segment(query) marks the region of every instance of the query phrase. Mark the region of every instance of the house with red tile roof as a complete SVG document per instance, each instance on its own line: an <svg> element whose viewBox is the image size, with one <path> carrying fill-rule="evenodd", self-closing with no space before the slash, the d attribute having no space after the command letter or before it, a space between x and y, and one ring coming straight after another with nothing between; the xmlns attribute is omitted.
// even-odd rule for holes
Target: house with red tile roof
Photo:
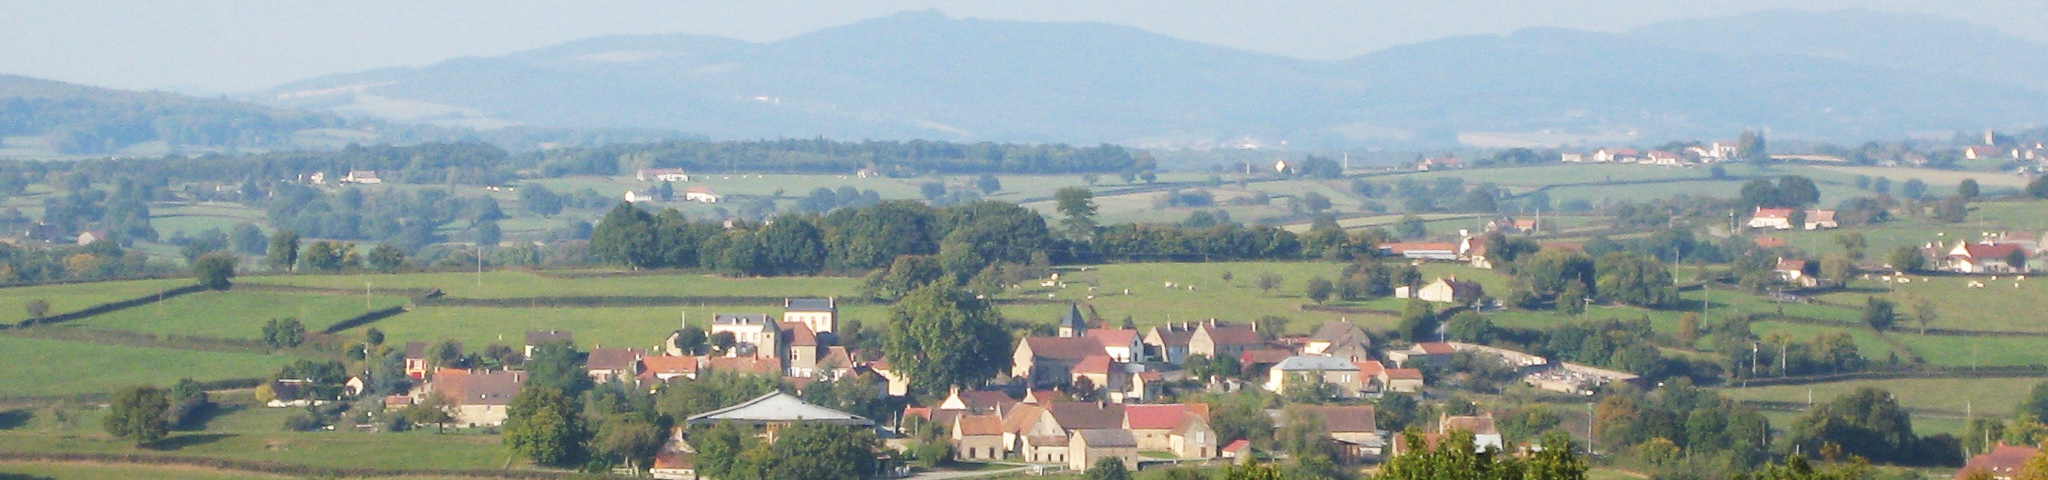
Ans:
<svg viewBox="0 0 2048 480"><path fill-rule="evenodd" d="M1247 439L1238 439L1220 449L1221 457L1225 458L1232 459L1232 463L1245 464L1250 463L1253 459L1253 454L1250 441Z"/></svg>
<svg viewBox="0 0 2048 480"><path fill-rule="evenodd" d="M1996 480L2012 480L2024 469L2027 461L2040 453L2038 449L2031 447L2007 445L2000 441L1988 452L1972 456L1965 465L1952 476L1953 480L1965 480L1974 474L1982 473Z"/></svg>
<svg viewBox="0 0 2048 480"><path fill-rule="evenodd" d="M443 368L435 372L433 379L423 390L423 396L439 396L455 409L455 424L469 426L494 426L503 424L507 416L507 408L510 402L523 386L528 377L524 371L475 371Z"/></svg>
<svg viewBox="0 0 2048 480"><path fill-rule="evenodd" d="M664 383L679 377L691 379L696 379L704 361L702 357L688 356L648 356L640 358L639 377L643 385L654 383Z"/></svg>
<svg viewBox="0 0 2048 480"><path fill-rule="evenodd" d="M2009 263L2009 259L2016 254L2021 257L2029 257L2033 254L2022 245L2017 243L1976 243L1962 242L1950 249L1939 259L1938 268L1947 271L1970 274L2025 273L2030 271L2025 263L2016 266Z"/></svg>
<svg viewBox="0 0 2048 480"><path fill-rule="evenodd" d="M1413 393L1420 392L1426 385L1426 380L1421 370L1412 368L1391 368L1382 370L1377 376L1377 383L1383 391L1390 392Z"/></svg>

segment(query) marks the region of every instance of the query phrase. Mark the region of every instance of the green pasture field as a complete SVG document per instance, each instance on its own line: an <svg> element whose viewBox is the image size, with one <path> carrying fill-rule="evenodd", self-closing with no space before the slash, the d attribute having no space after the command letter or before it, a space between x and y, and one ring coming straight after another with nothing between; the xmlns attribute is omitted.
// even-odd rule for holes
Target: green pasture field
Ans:
<svg viewBox="0 0 2048 480"><path fill-rule="evenodd" d="M1888 361L1894 349L1870 331L1849 326L1839 327L1829 327L1806 324L1766 321L1752 323L1751 328L1760 340L1767 339L1774 334L1785 334L1796 342L1809 342L1822 334L1847 333L1855 344L1860 355L1874 364L1881 364ZM1747 358L1752 345L1740 345L1725 353L1741 358ZM1904 352L1898 352L1902 362L1908 358ZM1772 348L1773 344L1765 343L1762 348ZM1914 348L1910 343L1907 348ZM1932 359L1927 360L1939 364ZM1916 347L1915 352L1920 353Z"/></svg>
<svg viewBox="0 0 2048 480"><path fill-rule="evenodd" d="M213 337L261 339L261 326L270 319L297 318L311 331L317 331L336 322L377 309L406 304L408 299L401 296L377 295L366 299L363 295L327 295L240 291L208 291L188 295L161 302L95 316L61 325L99 329L136 331L162 335L169 334Z"/></svg>
<svg viewBox="0 0 2048 480"><path fill-rule="evenodd" d="M0 288L0 318L7 322L12 322L27 318L26 305L39 299L49 303L49 316L80 310L99 304L151 295L168 289L191 284L191 279L161 279L157 280L137 280L25 286Z"/></svg>
<svg viewBox="0 0 2048 480"><path fill-rule="evenodd" d="M367 283L377 288L398 288L411 289L440 288L446 295L459 298L510 298L564 296L741 296L808 297L851 296L857 292L862 279L851 277L729 278L708 274L676 272L651 275L623 275L582 278L551 278L528 272L504 270L483 272L481 286L474 272L448 272L385 274L251 276L237 278L236 282L344 289L363 289ZM588 270L580 272L601 273L605 270ZM565 274L580 271L556 271Z"/></svg>
<svg viewBox="0 0 2048 480"><path fill-rule="evenodd" d="M11 480L89 480L135 478L146 478L160 480L265 480L294 478L261 473L165 465L78 463L13 462L0 464L0 479ZM451 477L434 477L407 476L403 477L368 477L363 480L459 480Z"/></svg>
<svg viewBox="0 0 2048 480"><path fill-rule="evenodd" d="M2048 319L2024 313L2048 310L2048 278L2029 276L2024 281L2012 276L2001 276L1995 281L1988 277L1933 277L1909 275L1913 282L1892 285L1893 292L1840 292L1823 295L1823 299L1833 302L1861 306L1869 296L1887 299L1898 305L1897 313L1903 316L1911 314L1910 303L1924 299L1934 305L1937 317L1928 328L2001 332L2048 332ZM1895 328L1918 331L1919 323L1909 318L1900 318ZM1876 281L1858 282L1856 286L1883 288L1881 283ZM1981 282L1985 287L1975 288L1968 286L1971 281Z"/></svg>
<svg viewBox="0 0 2048 480"><path fill-rule="evenodd" d="M773 307L614 307L574 308L418 307L411 311L347 331L353 333L375 327L386 334L386 343L429 342L450 339L462 342L466 350L480 351L490 343L517 347L524 344L524 333L533 330L568 330L573 332L578 348L647 348L660 344L674 330L681 328L685 311L689 312L690 322L701 327L708 327L714 313L771 313L780 316L780 304Z"/></svg>
<svg viewBox="0 0 2048 480"><path fill-rule="evenodd" d="M298 358L290 355L274 354L208 352L141 347L119 346L8 336L0 336L0 352L7 352L9 368L0 369L0 398L10 397L104 393L133 384L154 384L167 387L185 376L204 381L265 376Z"/></svg>
<svg viewBox="0 0 2048 480"><path fill-rule="evenodd" d="M1984 337L1921 335L1894 331L1891 336L1921 355L1928 363L1956 367L1986 366L2048 365L2048 341L2046 337Z"/></svg>
<svg viewBox="0 0 2048 480"><path fill-rule="evenodd" d="M1213 318L1223 321L1247 322L1268 314L1291 319L1289 329L1302 334L1324 320L1341 318L1342 314L1301 310L1299 306L1312 302L1304 296L1305 284L1316 275L1335 280L1342 267L1338 264L1325 262L1220 262L1216 263L1131 263L1060 269L1066 288L1041 287L1036 283L1025 284L1023 291L1006 295L1055 301L1074 301L1093 305L1102 318L1117 322L1128 314L1141 327L1169 323L1204 321ZM1261 292L1256 286L1256 279L1265 272L1281 276L1280 284L1269 292ZM1221 278L1224 272L1230 272L1233 278L1227 281ZM1058 313L1053 313L1042 321L1055 321ZM1006 311L1006 315L1018 318L1023 315ZM1176 287L1165 287L1171 281Z"/></svg>
<svg viewBox="0 0 2048 480"><path fill-rule="evenodd" d="M2048 380L2043 378L2011 377L2007 378L1924 378L1846 381L1817 384L1718 389L1721 393L1737 400L1784 402L1807 402L1809 393L1814 404L1825 403L1862 387L1877 387L1890 392L1902 406L1909 408L1963 413L1967 411L1983 416L2002 417L2010 415L2034 386Z"/></svg>
<svg viewBox="0 0 2048 480"><path fill-rule="evenodd" d="M467 433L435 434L432 428L401 433L381 433L346 431L282 432L284 419L303 410L291 408L274 409L251 405L244 399L216 399L233 403L225 413L210 420L203 431L174 431L168 438L147 449L137 449L131 441L115 439L98 428L103 411L94 409L71 412L76 418L68 424L56 426L44 418L31 418L32 427L0 431L0 449L33 452L141 453L159 455L232 459L337 468L418 469L467 469L494 470L504 468L513 459L497 435ZM0 464L0 472L7 472L15 464ZM31 415L43 417L41 410Z"/></svg>
<svg viewBox="0 0 2048 480"><path fill-rule="evenodd" d="M1837 235L1860 231L1865 236L1868 246L1866 253L1869 261L1882 262L1884 255L1901 246L1919 247L1929 242L1943 242L1951 246L1958 241L1978 241L1984 232L2008 231L2036 235L2048 230L2048 204L2037 201L1987 201L1973 203L1969 214L1963 222L1947 223L1931 218L1898 218L1886 223L1816 231L1787 231L1773 234L1800 250L1816 256L1842 252L1835 240Z"/></svg>
<svg viewBox="0 0 2048 480"><path fill-rule="evenodd" d="M2024 188L2028 180L2019 176L1997 173L1943 170L1899 167L1827 165L1807 167L1815 172L1811 174L1818 181L1827 173L1833 173L1838 175L1826 175L1832 180L1845 183L1853 182L1855 176L1860 175L1875 178L1881 177L1890 179L1894 190L1907 180L1918 179L1928 184L1930 193L1939 196L1946 196L1965 179L1974 179L1984 188L1997 187Z"/></svg>

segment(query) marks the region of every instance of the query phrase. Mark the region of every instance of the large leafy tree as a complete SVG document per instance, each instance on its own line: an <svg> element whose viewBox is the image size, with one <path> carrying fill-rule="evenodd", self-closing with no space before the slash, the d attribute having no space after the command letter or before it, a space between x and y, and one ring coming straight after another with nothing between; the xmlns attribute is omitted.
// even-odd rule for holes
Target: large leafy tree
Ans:
<svg viewBox="0 0 2048 480"><path fill-rule="evenodd" d="M659 259L653 217L645 211L626 203L621 203L609 212L592 231L590 249L592 254L605 261L640 268L655 266Z"/></svg>
<svg viewBox="0 0 2048 480"><path fill-rule="evenodd" d="M232 255L222 252L213 252L201 255L192 263L191 268L198 283L208 288L219 290L228 288L235 274L236 258Z"/></svg>
<svg viewBox="0 0 2048 480"><path fill-rule="evenodd" d="M267 262L273 269L284 270L293 268L297 263L300 237L295 231L283 230L277 232L271 236L269 248L267 254Z"/></svg>
<svg viewBox="0 0 2048 480"><path fill-rule="evenodd" d="M531 356L523 365L530 376L526 389L555 389L574 395L580 393L591 386L591 381L583 367L582 354L567 342L554 342L536 346Z"/></svg>
<svg viewBox="0 0 2048 480"><path fill-rule="evenodd" d="M1595 287L1600 299L1631 305L1647 307L1664 307L1675 303L1678 299L1671 274L1661 263L1640 254L1624 252L1614 252L1602 256L1596 263L1596 278Z"/></svg>
<svg viewBox="0 0 2048 480"><path fill-rule="evenodd" d="M165 413L170 409L170 400L164 391L154 386L132 386L116 392L102 423L103 428L109 433L121 438L135 441L139 445L162 439L167 435L170 426Z"/></svg>
<svg viewBox="0 0 2048 480"><path fill-rule="evenodd" d="M896 368L910 378L912 388L920 392L939 393L952 386L976 386L1009 368L1014 340L992 304L985 300L941 282L930 284L913 291L891 308L889 320L890 329L883 348Z"/></svg>
<svg viewBox="0 0 2048 480"><path fill-rule="evenodd" d="M583 446L586 433L580 412L582 408L574 397L554 388L536 387L529 383L508 405L503 442L516 453L526 457L538 464L554 466L571 465L583 458Z"/></svg>

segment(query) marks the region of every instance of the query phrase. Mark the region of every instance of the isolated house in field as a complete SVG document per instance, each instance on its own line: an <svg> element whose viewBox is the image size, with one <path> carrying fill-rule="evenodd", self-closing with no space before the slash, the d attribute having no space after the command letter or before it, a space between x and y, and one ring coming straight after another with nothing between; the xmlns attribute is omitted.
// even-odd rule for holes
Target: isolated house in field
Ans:
<svg viewBox="0 0 2048 480"><path fill-rule="evenodd" d="M439 396L455 408L455 425L470 426L494 426L503 424L507 417L507 406L528 379L524 371L476 371L452 369L439 369L423 391L426 396Z"/></svg>
<svg viewBox="0 0 2048 480"><path fill-rule="evenodd" d="M1782 282L1803 287L1812 287L1818 285L1818 279L1808 272L1809 262L1804 260L1790 259L1780 257L1773 269L1773 274Z"/></svg>
<svg viewBox="0 0 2048 480"><path fill-rule="evenodd" d="M684 200L693 202L704 203L718 203L722 200L722 196L714 192L710 187L702 186L692 186L687 189L684 195Z"/></svg>
<svg viewBox="0 0 2048 480"><path fill-rule="evenodd" d="M1458 260L1458 245L1453 243L1431 242L1396 242L1381 244L1378 249L1381 256L1399 256L1405 258L1421 260Z"/></svg>
<svg viewBox="0 0 2048 480"><path fill-rule="evenodd" d="M1107 351L1096 338L1086 337L1028 337L1021 341L1013 356L1012 376L1026 381L1029 386L1062 384L1071 380L1075 368L1090 356L1108 357Z"/></svg>
<svg viewBox="0 0 2048 480"><path fill-rule="evenodd" d="M79 234L76 238L76 244L80 246L84 246L103 241L111 240L112 236L104 230L89 230Z"/></svg>
<svg viewBox="0 0 2048 480"><path fill-rule="evenodd" d="M785 299L785 311L782 318L782 322L800 322L809 327L812 332L820 334L837 332L837 319L836 298L800 298L798 299Z"/></svg>
<svg viewBox="0 0 2048 480"><path fill-rule="evenodd" d="M1461 304L1468 304L1476 301L1484 295L1484 289L1478 282L1462 281L1454 277L1439 278L1435 281L1420 287L1412 287L1404 286L1395 288L1395 294L1396 298L1415 298L1431 302Z"/></svg>
<svg viewBox="0 0 2048 480"><path fill-rule="evenodd" d="M383 181L376 170L351 170L339 181L343 183L370 184L381 184Z"/></svg>
<svg viewBox="0 0 2048 480"><path fill-rule="evenodd" d="M2040 453L2037 448L2022 446L2007 445L1999 441L1990 451L1973 456L1968 461L1965 466L1959 469L1952 478L1956 480L1965 480L1976 474L1981 473L1995 480L2013 480L2025 467L2027 461Z"/></svg>
<svg viewBox="0 0 2048 480"><path fill-rule="evenodd" d="M1970 243L1964 242L1948 250L1945 255L1939 258L1938 267L1942 270L1970 274L2023 273L2030 272L2026 264L2013 265L2008 261L2014 256L2028 257L2032 254L2023 245L2015 243Z"/></svg>
<svg viewBox="0 0 2048 480"><path fill-rule="evenodd" d="M1814 209L1809 209L1802 227L1806 230L1834 229L1839 227L1836 210Z"/></svg>
<svg viewBox="0 0 2048 480"><path fill-rule="evenodd" d="M683 169L677 168L645 168L636 170L635 179L642 182L686 182L690 180L689 176Z"/></svg>
<svg viewBox="0 0 2048 480"><path fill-rule="evenodd" d="M1750 228L1760 229L1765 228L1780 230L1790 230L1792 226L1790 221L1793 209L1789 208L1767 208L1757 207L1746 225Z"/></svg>

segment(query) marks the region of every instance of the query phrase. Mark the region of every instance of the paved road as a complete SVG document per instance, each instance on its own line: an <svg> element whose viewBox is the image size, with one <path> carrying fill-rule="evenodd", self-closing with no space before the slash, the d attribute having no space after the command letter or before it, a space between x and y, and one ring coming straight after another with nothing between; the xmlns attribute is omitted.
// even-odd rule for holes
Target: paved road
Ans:
<svg viewBox="0 0 2048 480"><path fill-rule="evenodd" d="M1030 466L1018 466L1014 468L990 470L962 471L932 471L917 474L902 478L916 480L938 480L968 478L1026 472Z"/></svg>

